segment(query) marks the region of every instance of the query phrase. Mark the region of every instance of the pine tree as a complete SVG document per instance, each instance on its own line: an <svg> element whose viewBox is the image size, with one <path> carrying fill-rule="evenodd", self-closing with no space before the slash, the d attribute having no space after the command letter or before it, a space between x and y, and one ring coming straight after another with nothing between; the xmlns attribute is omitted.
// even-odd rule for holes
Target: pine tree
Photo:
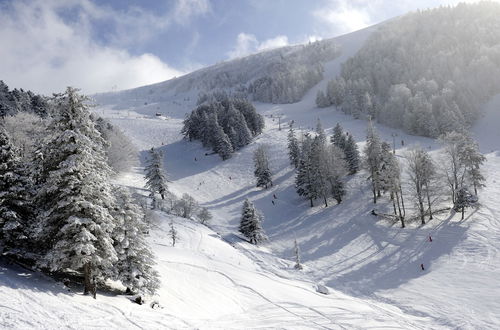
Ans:
<svg viewBox="0 0 500 330"><path fill-rule="evenodd" d="M255 208L254 204L247 199L245 199L242 210L242 215L240 223L239 230L244 236L248 238L250 243L254 244L258 244L263 242L267 240L267 236L266 236L262 227L262 223L263 219L262 217Z"/></svg>
<svg viewBox="0 0 500 330"><path fill-rule="evenodd" d="M155 193L159 193L163 201L165 199L165 195L168 190L166 182L166 176L163 170L162 162L163 154L152 147L149 151L149 158L146 165L145 170L146 187L151 191L153 198Z"/></svg>
<svg viewBox="0 0 500 330"><path fill-rule="evenodd" d="M291 121L289 125L288 140L288 152L291 164L293 166L298 169L300 158L300 149L298 141L295 135L295 132L293 128L293 124Z"/></svg>
<svg viewBox="0 0 500 330"><path fill-rule="evenodd" d="M479 188L484 187L484 183L485 179L481 172L481 169L480 169L486 158L480 153L478 144L469 136L466 137L466 142L463 146L463 148L460 153L460 161L464 166L466 175L468 180L473 187L475 196L477 196Z"/></svg>
<svg viewBox="0 0 500 330"><path fill-rule="evenodd" d="M116 200L116 206L113 212L113 216L116 224L113 234L114 247L119 261L114 264L114 278L122 283L131 293L150 294L154 294L160 285L158 272L154 268L154 256L145 239L144 234L147 230L145 223L143 221L144 215L140 207L133 202L129 192L124 188L116 186L113 190Z"/></svg>
<svg viewBox="0 0 500 330"><path fill-rule="evenodd" d="M68 269L75 271L83 271L84 279L84 294L95 291L95 281L103 281L110 272L117 259L116 252L113 246L112 233L115 226L114 220L110 212L114 206L114 199L110 191L109 178L111 171L106 161L104 149L104 141L94 126L85 103L86 98L78 94L74 88L68 88L65 93L57 96L54 101L58 114L49 128L52 134L42 149L43 161L39 179L40 183L37 199L37 203L41 211L39 215L38 242L45 253L43 259L39 261L40 266L48 268L52 271L64 271Z"/></svg>
<svg viewBox="0 0 500 330"><path fill-rule="evenodd" d="M215 144L214 151L218 153L222 160L226 160L230 158L232 153L234 152L234 150L228 136L224 132L222 128L218 125L215 126L214 135L214 142Z"/></svg>
<svg viewBox="0 0 500 330"><path fill-rule="evenodd" d="M300 251L299 246L296 239L294 241L294 248L295 264L294 268L298 270L302 270L303 268L302 263L301 265Z"/></svg>
<svg viewBox="0 0 500 330"><path fill-rule="evenodd" d="M32 185L27 173L26 169L22 167L18 156L19 152L12 143L7 133L1 125L0 127L0 253L5 253L14 254L19 256L25 252L28 244L28 221L33 217L32 206L30 202L32 195L31 187Z"/></svg>
<svg viewBox="0 0 500 330"><path fill-rule="evenodd" d="M349 135L346 141L344 150L345 156L346 161L348 165L349 173L351 175L355 174L359 170L360 164L360 156L358 148L356 143L352 135Z"/></svg>
<svg viewBox="0 0 500 330"><path fill-rule="evenodd" d="M301 148L301 153L295 181L296 190L299 195L304 197L310 200L310 206L313 207L313 200L319 197L318 187L316 186L315 181L314 171L312 160L312 144L313 142L311 137L309 134L305 134L303 142Z"/></svg>
<svg viewBox="0 0 500 330"><path fill-rule="evenodd" d="M331 142L345 152L346 149L347 139L346 135L345 135L341 126L338 122L333 130L333 134L331 137Z"/></svg>
<svg viewBox="0 0 500 330"><path fill-rule="evenodd" d="M269 164L267 151L266 146L260 144L256 150L255 150L253 158L254 158L254 165L255 167L254 174L257 180L256 187L263 187L267 189L269 184L271 186L273 185L271 172L269 168Z"/></svg>
<svg viewBox="0 0 500 330"><path fill-rule="evenodd" d="M463 221L464 217L464 212L465 208L472 206L474 204L475 200L470 193L466 187L461 187L458 191L456 196L456 200L454 206L455 211L460 212L461 212L461 218Z"/></svg>

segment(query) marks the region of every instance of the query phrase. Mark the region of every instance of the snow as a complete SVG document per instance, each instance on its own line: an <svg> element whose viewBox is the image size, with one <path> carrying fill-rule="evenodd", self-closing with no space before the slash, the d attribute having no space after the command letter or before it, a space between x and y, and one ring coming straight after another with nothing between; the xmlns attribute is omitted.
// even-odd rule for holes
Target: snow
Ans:
<svg viewBox="0 0 500 330"><path fill-rule="evenodd" d="M500 96L492 99L473 131L487 159L485 166L486 187L480 193L481 208L466 211L466 220L446 210L424 226L411 222L405 229L372 216L371 194L364 174L353 176L347 184L347 195L343 204L325 208L319 204L313 208L294 191L294 171L289 165L286 146L287 122L293 119L298 130L313 129L318 117L329 134L338 121L353 136L362 148L367 123L344 115L332 108L318 109L314 104L316 92L340 71L340 64L357 50L373 28L369 28L338 38L344 49L343 55L325 66L325 79L307 93L301 102L284 105L257 103L257 111L265 116L266 126L264 133L223 163L217 155L204 155L208 151L197 142L186 142L180 134L183 116L194 107L195 92L173 95L170 99L144 104L134 91L122 92L119 100L102 98L102 103L96 111L124 130L142 152L157 146L164 152L165 168L169 178L169 189L178 196L188 192L214 215L209 228L193 221L174 217L158 212L157 221L149 239L157 260L163 284L156 298L162 308L156 309L131 303L127 296L101 292L96 300L80 295L81 289L72 287L70 293L60 284L38 274L10 265L0 264L0 327L7 328L191 328L315 328L494 329L500 327L500 252L500 213L498 206L500 171L499 137L498 132ZM257 247L244 242L237 233L242 204L248 197L264 215L263 225L270 242ZM440 146L433 139L406 135L400 131L378 125L382 139L395 144L397 156L402 157L407 147L418 143L435 155ZM266 190L255 187L252 154L260 144L268 144L274 186ZM116 179L120 184L142 191L144 184L142 169L136 168ZM302 271L294 270L293 242L296 237L301 251ZM179 239L173 248L168 233L170 220L178 231ZM329 295L316 292L321 285L328 289ZM168 118L154 116L157 111L167 114ZM387 205L383 203L375 207L382 212ZM282 114L280 131L278 125L277 114ZM273 206L273 193L278 197Z"/></svg>

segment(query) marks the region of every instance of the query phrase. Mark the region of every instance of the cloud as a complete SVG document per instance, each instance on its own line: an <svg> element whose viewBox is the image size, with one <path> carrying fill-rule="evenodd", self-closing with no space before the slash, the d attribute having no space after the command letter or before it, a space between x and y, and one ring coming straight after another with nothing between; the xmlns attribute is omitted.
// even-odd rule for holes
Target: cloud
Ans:
<svg viewBox="0 0 500 330"><path fill-rule="evenodd" d="M177 23L182 24L187 24L192 17L196 16L203 15L211 11L210 1L206 0L177 0L176 6L175 6L173 18L175 19Z"/></svg>
<svg viewBox="0 0 500 330"><path fill-rule="evenodd" d="M80 88L86 93L108 91L115 87L119 89L126 89L165 80L183 74L168 65L152 54L132 55L126 49L111 45L103 45L93 40L88 17L105 17L109 14L87 1L40 1L20 1L12 2L7 6L3 6L0 12L0 48L0 77L11 87L19 87L46 94L62 91L68 85ZM72 20L64 19L59 13L63 10L75 9L76 5L80 9L78 17Z"/></svg>
<svg viewBox="0 0 500 330"><path fill-rule="evenodd" d="M268 39L261 43L257 48L257 50L264 50L282 47L286 46L289 44L288 40L288 36L280 35L274 38Z"/></svg>
<svg viewBox="0 0 500 330"><path fill-rule="evenodd" d="M336 35L358 30L373 24L373 20L368 3L364 1L352 1L342 0L340 1L333 1L321 8L313 11L313 16L327 28L325 32L329 35Z"/></svg>
<svg viewBox="0 0 500 330"><path fill-rule="evenodd" d="M319 6L310 12L314 20L315 29L315 33L323 37L330 37L358 30L408 12L414 10L432 8L442 5L455 5L460 2L477 2L481 0L400 0L396 1L378 0L322 0Z"/></svg>
<svg viewBox="0 0 500 330"><path fill-rule="evenodd" d="M289 44L287 36L281 35L263 41L259 43L259 42L255 35L242 32L238 34L235 47L227 53L228 58L232 59L245 56L259 51L266 50L286 46Z"/></svg>

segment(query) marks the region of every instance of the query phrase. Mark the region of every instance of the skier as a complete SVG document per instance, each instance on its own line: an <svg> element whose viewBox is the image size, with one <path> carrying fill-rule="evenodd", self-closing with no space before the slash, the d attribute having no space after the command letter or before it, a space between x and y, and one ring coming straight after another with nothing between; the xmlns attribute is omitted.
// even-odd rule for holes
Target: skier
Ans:
<svg viewBox="0 0 500 330"><path fill-rule="evenodd" d="M277 199L277 197L274 193L273 195L273 198L276 199Z"/></svg>
<svg viewBox="0 0 500 330"><path fill-rule="evenodd" d="M422 262L421 264L420 267L421 265L421 270L424 271L425 270L424 265Z"/></svg>
<svg viewBox="0 0 500 330"><path fill-rule="evenodd" d="M272 204L275 205L275 201L273 200L272 199Z"/></svg>
<svg viewBox="0 0 500 330"><path fill-rule="evenodd" d="M197 158L195 156L194 161L197 161Z"/></svg>
<svg viewBox="0 0 500 330"><path fill-rule="evenodd" d="M429 242L432 242L432 238L430 234L429 235Z"/></svg>
<svg viewBox="0 0 500 330"><path fill-rule="evenodd" d="M232 180L231 176L229 176L229 180Z"/></svg>

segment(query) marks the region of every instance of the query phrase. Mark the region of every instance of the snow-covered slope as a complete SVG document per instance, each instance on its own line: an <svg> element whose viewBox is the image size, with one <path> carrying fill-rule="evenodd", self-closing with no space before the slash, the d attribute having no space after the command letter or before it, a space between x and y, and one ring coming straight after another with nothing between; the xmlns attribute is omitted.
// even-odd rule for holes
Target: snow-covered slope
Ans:
<svg viewBox="0 0 500 330"><path fill-rule="evenodd" d="M279 131L277 115L282 115L280 124L294 119L295 126L305 130L313 128L318 117L329 131L338 121L363 146L366 122L343 115L331 108L319 109L314 106L316 91L339 72L341 63L358 50L373 28L337 38L344 52L341 57L325 64L325 79L309 91L299 103L284 105L256 104L257 109L266 119L266 129L253 143L235 153L230 160L223 162L215 155L205 155L206 151L198 142L186 142L179 133L185 113L193 108L197 92L190 91L157 101L131 91L123 92L119 98L96 98L100 106L95 110L124 130L142 151L159 146L165 153L165 167L171 181L170 188L175 194L189 193L213 213L212 230L185 219L172 218L180 233L180 242L172 248L166 232L169 216L158 214L158 226L151 232L151 241L163 282L158 299L163 309L154 309L134 304L122 296L100 295L96 301L75 293L67 293L57 284L45 278L8 265L1 265L0 293L0 326L47 328L93 328L97 327L122 328L376 328L435 329L440 328L491 329L500 328L499 276L500 214L497 201L500 164L500 148L497 129L500 99L496 98L488 105L484 118L473 128L483 151L488 154L485 169L487 187L480 192L481 208L467 212L464 222L452 213L442 213L423 227L415 223L404 229L369 215L373 207L365 175L361 173L348 181L348 193L343 204L327 207L317 206L312 208L294 192L294 171L289 165L286 147L286 128ZM265 216L264 227L271 240L260 248L243 243L236 234L242 203L245 198L250 198ZM270 149L274 186L267 190L254 188L252 153L259 144L267 144ZM379 127L382 138L396 144L396 154L401 157L408 146L418 143L435 154L439 147L434 140L406 135L397 130ZM143 186L142 173L138 170L118 177L119 183L139 189ZM294 237L300 245L305 269L299 272L293 269L292 254ZM331 294L326 296L315 292L314 285L322 282L330 287ZM271 202L273 193L278 197L274 206ZM156 111L168 116L156 117Z"/></svg>
<svg viewBox="0 0 500 330"><path fill-rule="evenodd" d="M370 213L372 206L367 182L362 174L352 178L348 185L348 196L341 206L307 208L307 203L296 195L294 188L294 174L288 163L286 152L286 130L279 130L276 115L282 115L281 122L295 121L295 126L304 129L313 129L317 118L321 119L324 127L330 129L338 122L353 135L362 147L367 122L352 119L329 108L317 109L314 105L315 92L324 86L328 79L338 74L342 62L357 51L372 30L368 29L336 39L344 51L341 57L326 64L325 79L309 91L301 102L286 105L256 104L258 111L266 117L267 129L253 143L237 153L229 161L221 162L216 155L204 156L205 151L199 144L183 141L178 133L183 113L190 110L193 105L187 102L171 112L174 117L165 122L149 119L159 124L153 129L145 120L141 123L133 119L117 118L113 120L131 134L139 132L138 143L147 146L164 144L166 168L173 182L172 188L177 194L187 192L208 207L216 216L213 226L230 240L237 227L241 205L245 198L250 198L263 213L266 219L264 226L270 237L269 252L243 249L253 260L258 260L269 271L288 277L289 273L279 260L292 258L293 240L295 236L301 246L306 267L303 276L314 281L323 281L332 287L354 296L386 302L397 306L409 315L429 317L435 327L494 328L500 324L497 314L500 306L494 297L500 293L500 288L495 280L500 275L495 265L500 262L498 253L500 225L496 221L499 217L495 202L497 175L500 163L497 153L491 151L498 150L495 127L498 114L495 100L487 106L486 117L476 125L475 131L484 152L488 152L486 165L487 187L481 194L482 207L470 213L466 221L460 221L451 213L443 213L424 227L412 224L406 229L375 219ZM269 144L275 185L271 189L263 191L254 187L252 154L258 144ZM418 143L434 152L439 148L434 140L406 135L397 130L379 127L385 141L396 142L397 154L402 157L407 146ZM132 109L143 115L152 115L152 111L141 105ZM108 116L123 116L124 111L108 110ZM271 203L273 194L277 194L276 206ZM420 270L420 264L424 264L426 271Z"/></svg>

